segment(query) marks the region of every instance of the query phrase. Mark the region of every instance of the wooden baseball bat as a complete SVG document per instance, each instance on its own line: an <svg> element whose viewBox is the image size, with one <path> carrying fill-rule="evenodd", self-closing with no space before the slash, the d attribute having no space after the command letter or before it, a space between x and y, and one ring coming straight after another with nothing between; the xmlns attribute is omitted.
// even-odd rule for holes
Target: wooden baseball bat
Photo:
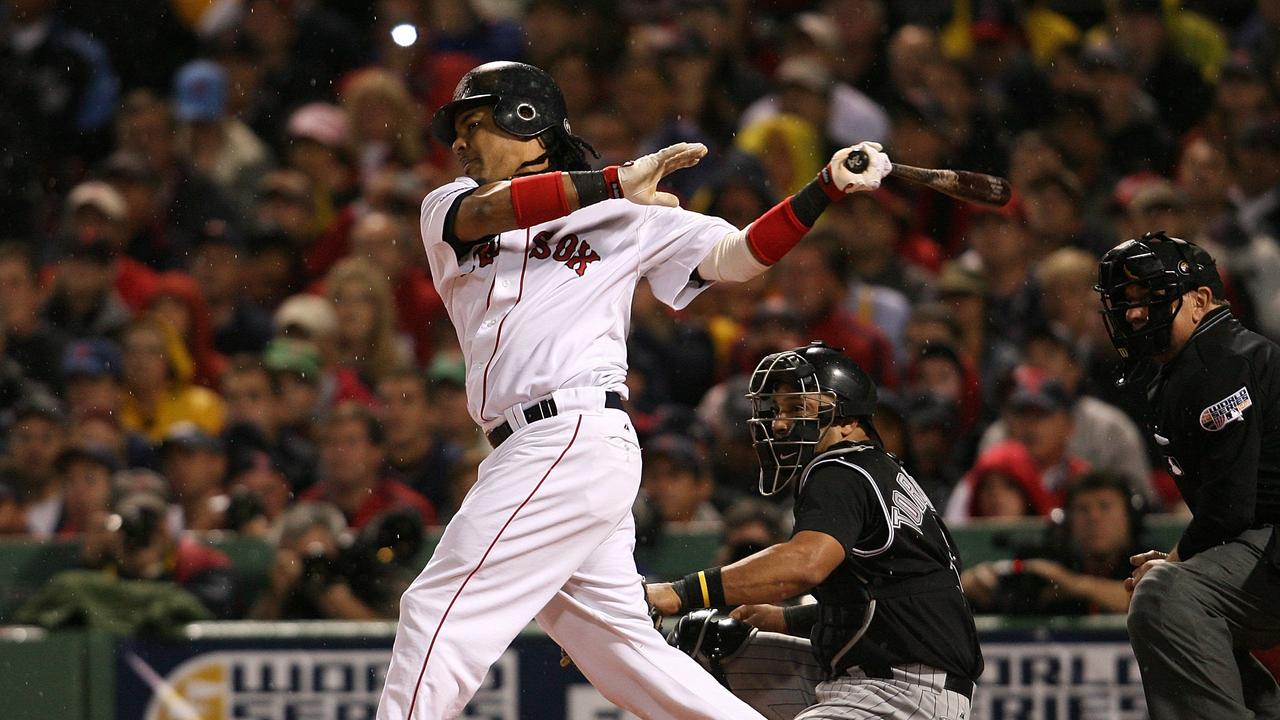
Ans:
<svg viewBox="0 0 1280 720"><path fill-rule="evenodd" d="M1011 186L1005 178L970 171L921 168L894 163L890 175L914 183L922 185L963 201L998 207L1005 205L1011 197ZM846 168L855 173L861 172L869 166L868 154L861 150L855 150L848 155L844 162Z"/></svg>

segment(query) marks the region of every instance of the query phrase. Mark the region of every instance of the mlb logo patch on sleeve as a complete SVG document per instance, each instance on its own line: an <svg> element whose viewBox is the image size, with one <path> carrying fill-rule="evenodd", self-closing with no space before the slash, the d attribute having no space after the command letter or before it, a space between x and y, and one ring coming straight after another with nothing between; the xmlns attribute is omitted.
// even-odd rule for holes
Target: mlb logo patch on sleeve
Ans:
<svg viewBox="0 0 1280 720"><path fill-rule="evenodd" d="M1207 407L1200 413L1199 420L1201 426L1206 430L1213 432L1220 431L1231 422L1242 419L1245 410L1252 406L1251 399L1247 387L1243 387L1224 399Z"/></svg>

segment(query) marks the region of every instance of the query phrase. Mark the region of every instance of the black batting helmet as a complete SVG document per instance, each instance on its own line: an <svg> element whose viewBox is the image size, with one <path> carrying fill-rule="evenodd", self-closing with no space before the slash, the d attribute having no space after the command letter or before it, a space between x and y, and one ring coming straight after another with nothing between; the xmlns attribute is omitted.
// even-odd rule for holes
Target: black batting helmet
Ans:
<svg viewBox="0 0 1280 720"><path fill-rule="evenodd" d="M504 131L521 138L532 138L552 128L558 128L570 135L566 105L561 91L554 79L546 72L534 66L518 62L498 61L484 64L470 70L461 80L455 90L452 101L437 110L432 121L432 133L448 146L457 138L453 122L458 114L475 107L492 106L495 124Z"/></svg>
<svg viewBox="0 0 1280 720"><path fill-rule="evenodd" d="M1098 283L1094 289L1101 294L1103 319L1114 346L1123 358L1143 358L1170 350L1173 321L1181 307L1183 294L1201 287L1209 287L1216 299L1222 299L1224 288L1214 260L1207 251L1194 244L1158 231L1124 242L1108 251L1100 261ZM1144 307L1147 311L1145 322L1136 328L1127 318L1128 311Z"/></svg>
<svg viewBox="0 0 1280 720"><path fill-rule="evenodd" d="M752 416L749 421L754 448L762 464L759 489L763 495L773 495L785 488L815 456L817 445L823 433L837 420L855 418L867 425L868 434L875 433L868 422L876 410L877 394L874 382L856 363L842 352L821 342L814 342L807 346L768 355L760 361L752 375L747 396L752 401ZM816 413L805 412L804 397L817 395ZM781 418L790 421L782 433L774 423Z"/></svg>

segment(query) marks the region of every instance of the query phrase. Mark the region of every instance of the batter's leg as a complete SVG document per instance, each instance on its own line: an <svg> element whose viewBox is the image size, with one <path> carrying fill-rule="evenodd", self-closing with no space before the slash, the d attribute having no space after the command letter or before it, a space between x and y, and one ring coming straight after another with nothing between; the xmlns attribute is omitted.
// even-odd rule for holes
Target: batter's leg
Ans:
<svg viewBox="0 0 1280 720"><path fill-rule="evenodd" d="M628 516L638 485L638 459L612 452L598 414L557 416L526 427L482 463L478 481L448 526L427 567L404 594L392 657L377 715L378 720L438 720L460 716L490 667L518 634L601 542L613 533L621 516ZM612 472L609 484L598 482L598 472Z"/></svg>
<svg viewBox="0 0 1280 720"><path fill-rule="evenodd" d="M585 676L609 701L648 720L758 720L761 716L729 692L687 655L668 645L648 618L641 576L636 571L633 558L634 525L628 513L609 540L600 546L537 616L538 623L565 649Z"/></svg>

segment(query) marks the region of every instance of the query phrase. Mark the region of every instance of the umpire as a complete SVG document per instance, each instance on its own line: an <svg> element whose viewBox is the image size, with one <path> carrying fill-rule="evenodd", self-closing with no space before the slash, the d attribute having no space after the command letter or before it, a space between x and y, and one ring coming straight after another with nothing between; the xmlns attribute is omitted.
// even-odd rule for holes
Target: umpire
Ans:
<svg viewBox="0 0 1280 720"><path fill-rule="evenodd" d="M754 446L761 462L760 492L768 496L782 491L795 481L795 524L792 538L727 566L700 571L678 581L647 586L649 598L658 610L669 615L695 608L744 606L733 614L764 631L809 637L821 678L812 705L794 717L798 719L926 716L956 719L967 717L974 684L983 666L972 614L959 586L959 560L947 530L924 492L894 457L883 450L872 421L877 391L869 377L843 353L819 343L766 356L754 370L748 394L754 407L750 425ZM789 608L749 603L775 603L811 591L818 603Z"/></svg>
<svg viewBox="0 0 1280 720"><path fill-rule="evenodd" d="M1280 515L1280 346L1242 326L1231 314L1213 258L1199 246L1157 232L1120 244L1102 256L1098 284L1106 327L1121 357L1137 362L1153 361L1156 372L1148 390L1150 431L1193 516L1176 547L1169 553L1150 551L1131 558L1136 570L1125 585L1132 593L1128 617L1129 635L1141 669L1150 715L1156 720L1175 718L1280 718L1280 688L1248 651L1280 644L1280 558L1275 529Z"/></svg>

